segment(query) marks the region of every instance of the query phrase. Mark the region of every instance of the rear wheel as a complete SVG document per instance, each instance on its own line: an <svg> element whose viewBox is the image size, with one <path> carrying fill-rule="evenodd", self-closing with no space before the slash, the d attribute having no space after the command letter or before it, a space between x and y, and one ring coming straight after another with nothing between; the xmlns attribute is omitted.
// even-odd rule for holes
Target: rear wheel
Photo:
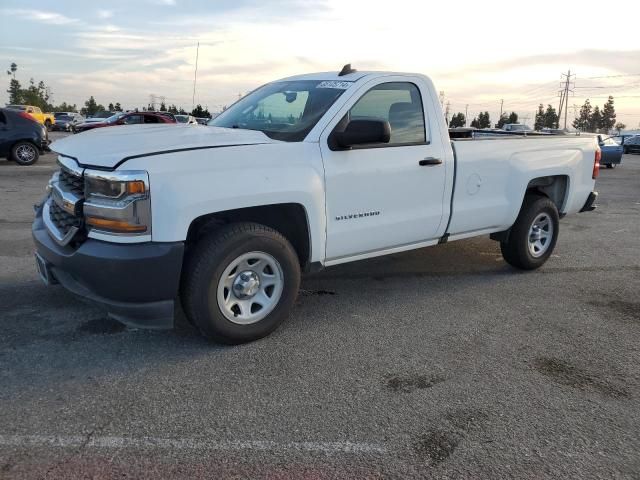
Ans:
<svg viewBox="0 0 640 480"><path fill-rule="evenodd" d="M233 344L249 342L264 337L277 328L288 315L296 299L300 281L300 265L295 251L286 238L271 228L256 223L238 223L225 226L200 240L186 261L181 288L181 297L185 312L191 323L205 336L219 342Z"/></svg>
<svg viewBox="0 0 640 480"><path fill-rule="evenodd" d="M20 165L28 166L36 163L39 157L39 152L37 147L33 143L24 141L16 143L12 148L11 153L11 159Z"/></svg>
<svg viewBox="0 0 640 480"><path fill-rule="evenodd" d="M501 251L504 258L509 264L517 268L528 270L536 269L543 265L552 253L557 240L559 229L559 216L555 204L546 197L532 194L526 196L518 218L511 228L507 240L501 241Z"/></svg>

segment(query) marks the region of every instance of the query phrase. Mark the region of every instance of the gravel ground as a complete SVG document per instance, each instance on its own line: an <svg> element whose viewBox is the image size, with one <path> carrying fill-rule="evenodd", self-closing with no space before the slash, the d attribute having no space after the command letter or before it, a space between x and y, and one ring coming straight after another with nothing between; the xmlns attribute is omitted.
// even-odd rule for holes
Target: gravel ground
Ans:
<svg viewBox="0 0 640 480"><path fill-rule="evenodd" d="M181 321L174 331L156 332L127 329L58 287L44 287L36 277L30 232L32 204L38 201L56 163L50 153L32 168L0 163L0 191L3 207L0 217L0 296L2 331L0 335L0 478L275 478L640 478L640 357L640 156L626 155L620 168L601 171L599 210L562 219L560 239L552 259L539 271L524 274L508 267L500 257L498 245L485 237L333 268L305 279L293 316L269 338L244 346L224 347L208 343Z"/></svg>

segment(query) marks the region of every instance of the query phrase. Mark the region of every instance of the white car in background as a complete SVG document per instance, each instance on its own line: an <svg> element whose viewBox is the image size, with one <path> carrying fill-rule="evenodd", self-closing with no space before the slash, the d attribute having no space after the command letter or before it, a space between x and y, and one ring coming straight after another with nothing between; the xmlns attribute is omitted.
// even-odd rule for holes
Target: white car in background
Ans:
<svg viewBox="0 0 640 480"><path fill-rule="evenodd" d="M191 124L198 124L196 118L191 115L181 115L175 114L177 115L174 115L176 120L178 123Z"/></svg>

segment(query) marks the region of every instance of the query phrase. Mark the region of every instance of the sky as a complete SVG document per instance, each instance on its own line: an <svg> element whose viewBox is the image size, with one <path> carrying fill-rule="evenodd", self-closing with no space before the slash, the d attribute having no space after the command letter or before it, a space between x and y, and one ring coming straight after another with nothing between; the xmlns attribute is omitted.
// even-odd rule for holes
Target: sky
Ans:
<svg viewBox="0 0 640 480"><path fill-rule="evenodd" d="M294 74L338 70L347 62L357 69L417 72L430 76L452 112L468 110L470 118L487 109L496 122L502 101L504 111L515 111L531 125L538 103L558 105L561 74L571 70L574 95L569 98L569 122L587 97L592 104L603 105L608 95L614 95L618 119L630 128L640 128L640 37L637 30L637 3L633 0L619 0L609 9L589 1L459 1L439 2L396 0L392 2L349 0L114 0L105 2L81 0L0 0L0 65L18 64L17 78L24 84L31 78L44 81L53 91L54 101L81 104L92 94L100 104L120 102L124 108L143 107L153 95L165 97L166 102L191 110L197 42L200 43L195 101L215 112L263 83ZM0 91L0 103L9 101L5 87Z"/></svg>

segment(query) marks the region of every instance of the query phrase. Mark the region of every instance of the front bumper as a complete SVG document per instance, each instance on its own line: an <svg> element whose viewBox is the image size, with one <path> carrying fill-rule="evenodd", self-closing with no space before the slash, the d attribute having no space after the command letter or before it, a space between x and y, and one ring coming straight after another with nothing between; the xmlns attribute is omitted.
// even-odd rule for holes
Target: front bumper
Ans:
<svg viewBox="0 0 640 480"><path fill-rule="evenodd" d="M596 201L598 196L598 192L593 191L589 195L584 205L580 211L580 212L584 212L591 211L595 210L597 207L595 204Z"/></svg>
<svg viewBox="0 0 640 480"><path fill-rule="evenodd" d="M158 329L173 328L174 306L178 291L184 250L184 242L121 244L88 239L77 248L58 245L49 235L42 218L42 208L39 208L32 227L32 233L38 255L45 261L56 281L73 293L93 301L105 308L109 315L117 320L134 327Z"/></svg>

